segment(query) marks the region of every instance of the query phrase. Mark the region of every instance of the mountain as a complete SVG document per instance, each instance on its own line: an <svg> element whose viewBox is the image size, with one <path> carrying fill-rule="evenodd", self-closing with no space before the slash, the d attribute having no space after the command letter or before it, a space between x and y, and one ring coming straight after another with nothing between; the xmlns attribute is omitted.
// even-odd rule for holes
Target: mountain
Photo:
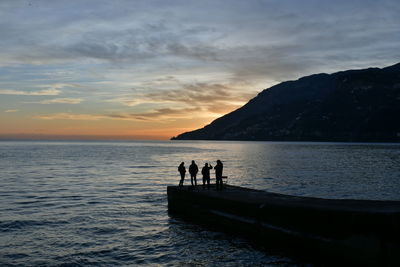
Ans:
<svg viewBox="0 0 400 267"><path fill-rule="evenodd" d="M400 141L400 63L389 67L344 71L331 74L317 74L304 77L294 81L286 81L264 90L242 107L217 119L203 128L180 134L171 140L258 140L303 141L362 141L395 142Z"/></svg>

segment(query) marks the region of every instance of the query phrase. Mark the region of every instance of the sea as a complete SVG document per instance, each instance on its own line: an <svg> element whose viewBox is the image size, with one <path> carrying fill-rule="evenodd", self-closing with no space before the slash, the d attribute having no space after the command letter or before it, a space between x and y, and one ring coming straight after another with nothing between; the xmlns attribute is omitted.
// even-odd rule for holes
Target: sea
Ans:
<svg viewBox="0 0 400 267"><path fill-rule="evenodd" d="M179 184L178 165L184 161L187 168L193 159L201 169L205 162L214 165L218 158L224 163L224 175L228 176L228 184L292 195L340 199L400 200L400 144L352 143L272 142L190 141L0 141L0 266L304 266L304 263L276 251L265 249L241 237L209 229L194 222L189 222L168 213L167 186ZM190 184L190 179L186 178L185 184Z"/></svg>

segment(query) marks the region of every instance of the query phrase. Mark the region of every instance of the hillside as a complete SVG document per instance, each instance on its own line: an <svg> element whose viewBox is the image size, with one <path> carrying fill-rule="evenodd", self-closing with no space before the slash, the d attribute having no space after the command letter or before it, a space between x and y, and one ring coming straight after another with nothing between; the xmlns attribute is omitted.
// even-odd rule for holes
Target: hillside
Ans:
<svg viewBox="0 0 400 267"><path fill-rule="evenodd" d="M344 71L331 74L317 74L301 78L295 81L283 82L264 90L242 107L215 120L210 124L200 129L184 133L172 138L174 140L271 140L294 141L372 141L385 142L400 141L400 63L381 69L377 68Z"/></svg>

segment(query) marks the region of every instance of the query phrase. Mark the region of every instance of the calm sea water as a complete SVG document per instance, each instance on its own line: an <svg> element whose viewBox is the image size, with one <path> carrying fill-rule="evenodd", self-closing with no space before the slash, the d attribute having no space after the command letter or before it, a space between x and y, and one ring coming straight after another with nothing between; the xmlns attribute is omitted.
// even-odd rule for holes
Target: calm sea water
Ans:
<svg viewBox="0 0 400 267"><path fill-rule="evenodd" d="M400 200L400 144L286 143L264 142L37 142L10 142L2 141L0 147L0 265L84 266L88 265L105 266L131 265L210 266L287 266L300 264L288 257L263 250L240 238L213 231L168 215L166 186L178 184L177 165L184 160L187 166L193 158L200 167L207 161L213 165L218 158L224 162L224 173L229 176L229 183L259 189L295 195L337 198Z"/></svg>

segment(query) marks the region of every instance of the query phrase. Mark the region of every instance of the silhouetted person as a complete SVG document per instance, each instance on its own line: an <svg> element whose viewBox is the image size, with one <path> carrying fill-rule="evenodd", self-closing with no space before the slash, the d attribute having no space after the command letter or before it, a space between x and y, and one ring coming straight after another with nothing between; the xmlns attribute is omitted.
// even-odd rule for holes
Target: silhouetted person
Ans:
<svg viewBox="0 0 400 267"><path fill-rule="evenodd" d="M198 166L196 165L194 160L192 160L192 162L190 166L189 167L189 172L191 176L191 182L192 186L195 185L197 186L197 183L196 176L198 172ZM194 180L194 184L193 182Z"/></svg>
<svg viewBox="0 0 400 267"><path fill-rule="evenodd" d="M217 163L215 167L214 166L216 178L216 186L217 190L220 189L222 189L223 184L222 177L223 169L223 165L221 161L219 160L217 160Z"/></svg>
<svg viewBox="0 0 400 267"><path fill-rule="evenodd" d="M179 174L180 172L181 179L179 183L179 186L183 186L184 179L185 177L186 169L184 165L184 161L183 163L182 161L178 168Z"/></svg>
<svg viewBox="0 0 400 267"><path fill-rule="evenodd" d="M205 187L206 182L208 187L210 186L210 169L212 169L211 163L209 166L208 163L205 163L204 167L202 168L203 182L203 187Z"/></svg>

